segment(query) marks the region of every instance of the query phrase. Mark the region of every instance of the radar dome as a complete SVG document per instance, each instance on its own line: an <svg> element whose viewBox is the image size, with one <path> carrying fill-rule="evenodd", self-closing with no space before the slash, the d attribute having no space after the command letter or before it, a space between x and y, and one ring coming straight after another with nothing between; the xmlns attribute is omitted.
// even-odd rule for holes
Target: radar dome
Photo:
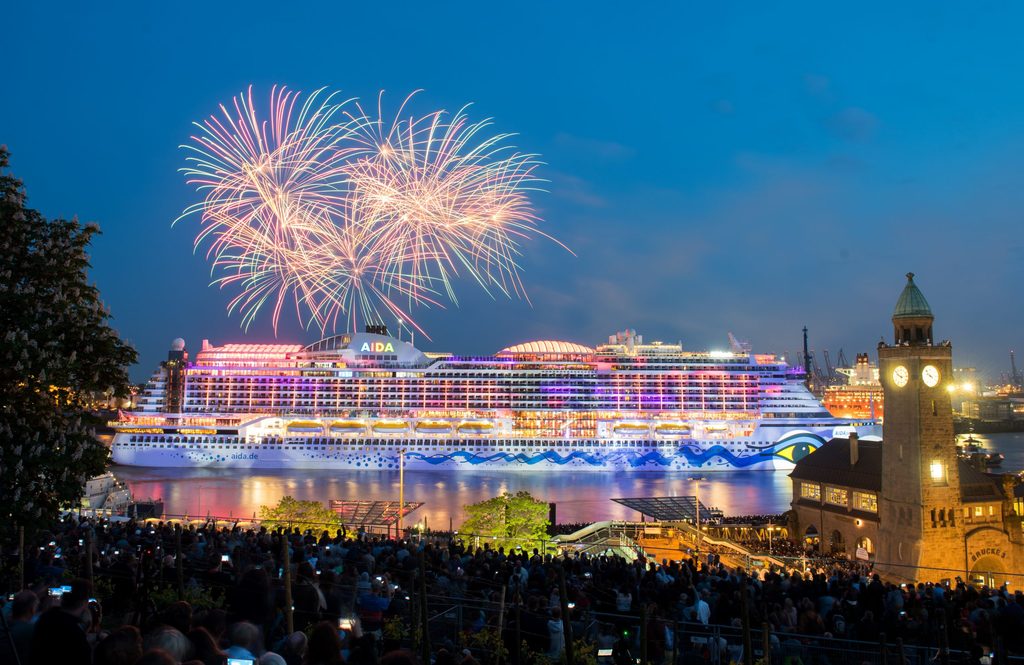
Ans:
<svg viewBox="0 0 1024 665"><path fill-rule="evenodd" d="M177 338L172 341L171 346L171 351L183 351L185 348L185 342L183 338Z"/></svg>

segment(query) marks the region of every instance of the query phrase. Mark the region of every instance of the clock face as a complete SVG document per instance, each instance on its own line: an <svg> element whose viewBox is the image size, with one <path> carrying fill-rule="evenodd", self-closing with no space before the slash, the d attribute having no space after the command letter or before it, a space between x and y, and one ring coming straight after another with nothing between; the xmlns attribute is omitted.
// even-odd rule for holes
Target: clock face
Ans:
<svg viewBox="0 0 1024 665"><path fill-rule="evenodd" d="M896 367L893 371L892 376L893 382L899 387L903 387L908 383L909 377L909 372L906 367L901 365Z"/></svg>
<svg viewBox="0 0 1024 665"><path fill-rule="evenodd" d="M936 386L940 378L939 372L937 368L931 365L926 365L922 371L922 379L928 387L932 387Z"/></svg>

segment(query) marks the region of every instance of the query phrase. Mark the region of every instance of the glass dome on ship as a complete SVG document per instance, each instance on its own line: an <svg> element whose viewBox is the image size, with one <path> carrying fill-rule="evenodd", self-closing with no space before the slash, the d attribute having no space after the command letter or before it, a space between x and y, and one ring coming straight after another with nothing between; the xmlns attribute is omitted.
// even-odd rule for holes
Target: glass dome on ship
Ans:
<svg viewBox="0 0 1024 665"><path fill-rule="evenodd" d="M862 438L877 435L877 424L832 417L804 387L802 374L777 357L739 349L729 352L684 351L682 345L646 341L629 329L594 347L566 341L542 340L511 345L488 357L425 352L388 334L360 333L331 336L312 344L203 344L193 356L177 341L139 398L137 410L114 423L113 460L126 465L288 468L397 468L404 450L406 467L469 467L682 470L786 469L830 438L856 430Z"/></svg>

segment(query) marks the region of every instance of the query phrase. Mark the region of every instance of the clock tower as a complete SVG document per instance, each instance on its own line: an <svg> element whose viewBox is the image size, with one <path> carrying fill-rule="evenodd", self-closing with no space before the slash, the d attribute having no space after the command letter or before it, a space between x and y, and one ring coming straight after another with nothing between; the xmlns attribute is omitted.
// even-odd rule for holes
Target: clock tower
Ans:
<svg viewBox="0 0 1024 665"><path fill-rule="evenodd" d="M936 345L933 336L933 315L925 298L913 280L913 273L907 273L907 282L897 302L892 318L894 332L892 344L880 343L878 349L880 377L884 392L885 415L883 429L881 493L878 501L880 522L877 567L889 577L911 580L948 578L963 570L965 530L960 493L960 478L953 426L949 386L952 379L952 347L947 341Z"/></svg>

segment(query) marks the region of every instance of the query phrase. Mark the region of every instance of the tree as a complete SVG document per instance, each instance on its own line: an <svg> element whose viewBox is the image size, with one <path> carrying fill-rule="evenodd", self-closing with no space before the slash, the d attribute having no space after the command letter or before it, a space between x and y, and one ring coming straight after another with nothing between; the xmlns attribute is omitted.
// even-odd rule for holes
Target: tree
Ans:
<svg viewBox="0 0 1024 665"><path fill-rule="evenodd" d="M527 491L520 491L513 495L507 493L475 504L465 506L464 510L468 516L461 529L464 534L489 538L493 547L503 547L507 550L520 546L526 549L534 547L547 538L546 529L548 525L548 504L533 497Z"/></svg>
<svg viewBox="0 0 1024 665"><path fill-rule="evenodd" d="M340 515L317 501L306 501L298 500L290 496L286 496L281 498L276 507L260 506L260 518L264 526L273 529L280 527L292 528L296 527L303 531L310 530L316 533L326 530L331 531L343 528Z"/></svg>
<svg viewBox="0 0 1024 665"><path fill-rule="evenodd" d="M109 325L111 315L101 302L97 288L88 282L89 257L87 250L99 226L61 219L49 220L27 206L23 183L8 173L8 151L0 146L0 516L0 537L20 525L30 530L56 517L60 509L81 499L87 479L104 471L109 451L94 435L99 419L86 409L92 394L128 395L127 367L136 361L136 353Z"/></svg>

